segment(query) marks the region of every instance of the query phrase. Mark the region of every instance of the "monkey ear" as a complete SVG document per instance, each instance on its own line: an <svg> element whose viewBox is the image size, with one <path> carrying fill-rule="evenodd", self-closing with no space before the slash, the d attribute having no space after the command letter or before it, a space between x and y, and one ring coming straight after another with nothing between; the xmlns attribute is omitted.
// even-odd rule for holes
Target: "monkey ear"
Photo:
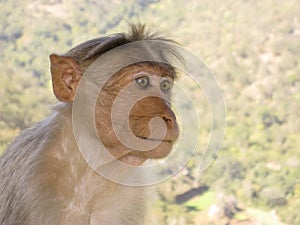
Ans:
<svg viewBox="0 0 300 225"><path fill-rule="evenodd" d="M60 56L56 54L51 54L50 57L51 66L50 68L51 72L52 80L53 91L57 99L63 102L73 102L76 93L76 89L78 85L81 78L82 74L80 67L76 61L76 60L70 57L62 56Z"/></svg>

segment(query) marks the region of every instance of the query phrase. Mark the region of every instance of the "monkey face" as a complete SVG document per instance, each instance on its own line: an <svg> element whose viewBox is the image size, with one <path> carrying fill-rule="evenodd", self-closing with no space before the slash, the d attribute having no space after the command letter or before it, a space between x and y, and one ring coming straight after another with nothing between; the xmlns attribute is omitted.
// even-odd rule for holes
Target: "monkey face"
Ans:
<svg viewBox="0 0 300 225"><path fill-rule="evenodd" d="M97 101L96 110L96 119L97 129L99 137L107 149L113 157L123 162L134 165L139 165L148 159L159 159L167 156L170 152L175 141L177 140L179 133L175 115L169 105L171 89L174 78L173 73L169 70L160 66L150 66L145 63L141 65L133 65L123 69L113 76L106 84L100 93ZM119 106L117 111L118 117L111 116L114 114L113 110L114 104ZM139 150L131 146L131 142L139 143ZM118 125L118 133L113 125L114 123ZM120 138L120 134L124 134L124 139ZM125 128L128 123L128 129Z"/></svg>

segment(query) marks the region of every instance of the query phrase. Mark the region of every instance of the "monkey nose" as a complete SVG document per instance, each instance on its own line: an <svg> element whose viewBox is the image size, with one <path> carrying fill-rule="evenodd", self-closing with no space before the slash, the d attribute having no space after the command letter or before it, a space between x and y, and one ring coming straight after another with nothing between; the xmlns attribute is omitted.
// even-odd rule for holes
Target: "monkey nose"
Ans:
<svg viewBox="0 0 300 225"><path fill-rule="evenodd" d="M169 112L161 116L163 120L164 120L167 125L168 128L174 128L176 122L175 115L173 113Z"/></svg>
<svg viewBox="0 0 300 225"><path fill-rule="evenodd" d="M173 123L172 118L167 116L164 116L162 117L163 119L166 123L169 128L173 128Z"/></svg>
<svg viewBox="0 0 300 225"><path fill-rule="evenodd" d="M174 141L178 139L179 133L178 127L175 115L173 114L167 114L160 117L165 121L167 128L167 132L165 138L167 140Z"/></svg>

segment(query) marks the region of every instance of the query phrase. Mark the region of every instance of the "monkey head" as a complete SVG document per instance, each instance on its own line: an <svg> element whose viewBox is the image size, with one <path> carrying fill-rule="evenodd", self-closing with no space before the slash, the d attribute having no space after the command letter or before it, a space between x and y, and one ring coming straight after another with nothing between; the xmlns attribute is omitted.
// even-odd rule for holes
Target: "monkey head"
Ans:
<svg viewBox="0 0 300 225"><path fill-rule="evenodd" d="M159 159L167 156L170 152L174 143L178 137L178 127L175 115L171 109L169 101L172 87L175 77L175 71L171 66L160 63L145 63L134 64L122 69L112 76L106 83L100 92L96 101L95 118L95 123L99 137L106 148L113 157L123 162L133 165L139 165L148 159ZM56 97L61 101L71 104L75 98L76 89L82 76L82 69L78 63L73 58L53 54L50 56L51 62L51 69L53 88ZM143 92L146 96L137 101L132 103L128 115L122 116L122 109L118 108L119 114L116 123L129 124L130 131L126 130L122 132L130 133L127 137L127 144L133 138L140 139L142 143L151 145L154 148L146 150L137 150L123 143L113 127L112 108L117 98L121 98L124 106L130 103L132 96L138 95ZM130 91L127 91L126 97L122 98L122 93L123 89L131 85ZM159 123L153 123L150 130L152 119L160 119ZM162 121L165 126L160 126ZM159 96L165 96L164 98Z"/></svg>

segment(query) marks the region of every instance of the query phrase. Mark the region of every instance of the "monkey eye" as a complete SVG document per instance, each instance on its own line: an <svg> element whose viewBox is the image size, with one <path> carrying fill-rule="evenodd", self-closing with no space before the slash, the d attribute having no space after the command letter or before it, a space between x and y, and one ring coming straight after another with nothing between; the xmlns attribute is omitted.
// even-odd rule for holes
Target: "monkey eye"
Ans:
<svg viewBox="0 0 300 225"><path fill-rule="evenodd" d="M168 80L162 80L160 83L160 89L165 93L167 93L170 89L172 85L172 83Z"/></svg>
<svg viewBox="0 0 300 225"><path fill-rule="evenodd" d="M146 88L150 86L149 76L148 78L148 76L145 76L137 78L136 77L135 81L137 85L143 88Z"/></svg>

